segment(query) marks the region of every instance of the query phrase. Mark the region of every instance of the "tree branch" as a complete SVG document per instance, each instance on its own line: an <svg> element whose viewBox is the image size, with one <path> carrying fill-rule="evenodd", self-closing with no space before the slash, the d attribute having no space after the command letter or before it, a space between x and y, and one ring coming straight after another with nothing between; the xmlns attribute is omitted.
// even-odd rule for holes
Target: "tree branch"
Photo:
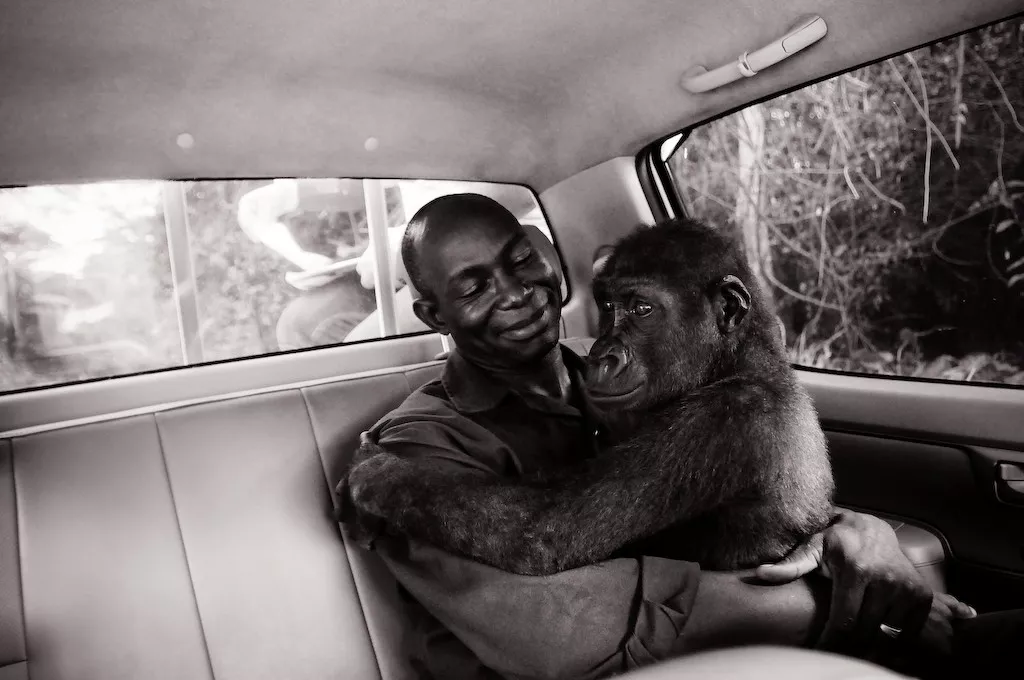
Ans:
<svg viewBox="0 0 1024 680"><path fill-rule="evenodd" d="M982 65L999 91L1003 102L1010 114L1014 124L1020 132L1024 133L1024 128L1019 121L1014 107L1010 101L1008 96L999 79L987 63L977 52L973 47L970 51L974 56Z"/></svg>

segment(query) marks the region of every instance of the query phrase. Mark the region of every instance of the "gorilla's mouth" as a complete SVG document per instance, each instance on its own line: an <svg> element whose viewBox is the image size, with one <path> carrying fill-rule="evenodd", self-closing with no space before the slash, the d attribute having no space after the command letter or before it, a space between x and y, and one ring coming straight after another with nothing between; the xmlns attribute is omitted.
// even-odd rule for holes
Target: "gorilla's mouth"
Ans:
<svg viewBox="0 0 1024 680"><path fill-rule="evenodd" d="M618 391L614 391L607 389L602 386L593 386L587 385L587 392L592 402L602 406L615 406L634 401L644 388L644 384L638 384L633 387Z"/></svg>

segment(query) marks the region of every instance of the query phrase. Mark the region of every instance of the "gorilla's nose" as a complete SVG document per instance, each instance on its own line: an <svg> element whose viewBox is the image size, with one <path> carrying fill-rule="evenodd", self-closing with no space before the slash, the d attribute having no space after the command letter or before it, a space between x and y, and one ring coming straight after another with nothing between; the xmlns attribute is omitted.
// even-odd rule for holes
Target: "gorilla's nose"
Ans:
<svg viewBox="0 0 1024 680"><path fill-rule="evenodd" d="M625 349L620 345L616 344L597 354L591 353L588 362L588 382L595 385L601 385L614 379L626 364L627 360Z"/></svg>

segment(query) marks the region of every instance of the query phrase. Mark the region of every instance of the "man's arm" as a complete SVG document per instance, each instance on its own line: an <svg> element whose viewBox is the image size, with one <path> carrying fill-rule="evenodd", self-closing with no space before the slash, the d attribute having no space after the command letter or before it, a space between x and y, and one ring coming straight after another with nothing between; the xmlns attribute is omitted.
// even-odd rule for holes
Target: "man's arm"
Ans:
<svg viewBox="0 0 1024 680"><path fill-rule="evenodd" d="M695 564L659 558L617 559L541 577L516 575L446 553L436 547L395 537L383 537L373 547L399 582L487 666L510 678L597 678L694 651L743 643L806 645L813 643L828 605L828 590L815 587L813 580L798 580L782 586L764 587L751 584L744 574L702 573Z"/></svg>

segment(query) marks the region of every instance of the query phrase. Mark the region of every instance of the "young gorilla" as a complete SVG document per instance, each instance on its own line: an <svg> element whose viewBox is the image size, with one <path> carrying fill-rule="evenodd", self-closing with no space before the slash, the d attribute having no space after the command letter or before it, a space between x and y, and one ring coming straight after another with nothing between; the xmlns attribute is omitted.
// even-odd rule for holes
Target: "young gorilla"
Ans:
<svg viewBox="0 0 1024 680"><path fill-rule="evenodd" d="M597 562L625 552L692 560L711 570L735 570L777 560L830 522L833 482L825 441L812 404L789 366L770 304L753 277L738 243L719 231L693 221L676 220L635 231L617 244L595 278L594 291L600 310L600 334L588 357L586 391L610 431L610 446L585 462L520 479L469 479L416 466L364 440L348 480L353 502L360 512L379 518L392 530L505 570L522 574L546 574Z"/></svg>

